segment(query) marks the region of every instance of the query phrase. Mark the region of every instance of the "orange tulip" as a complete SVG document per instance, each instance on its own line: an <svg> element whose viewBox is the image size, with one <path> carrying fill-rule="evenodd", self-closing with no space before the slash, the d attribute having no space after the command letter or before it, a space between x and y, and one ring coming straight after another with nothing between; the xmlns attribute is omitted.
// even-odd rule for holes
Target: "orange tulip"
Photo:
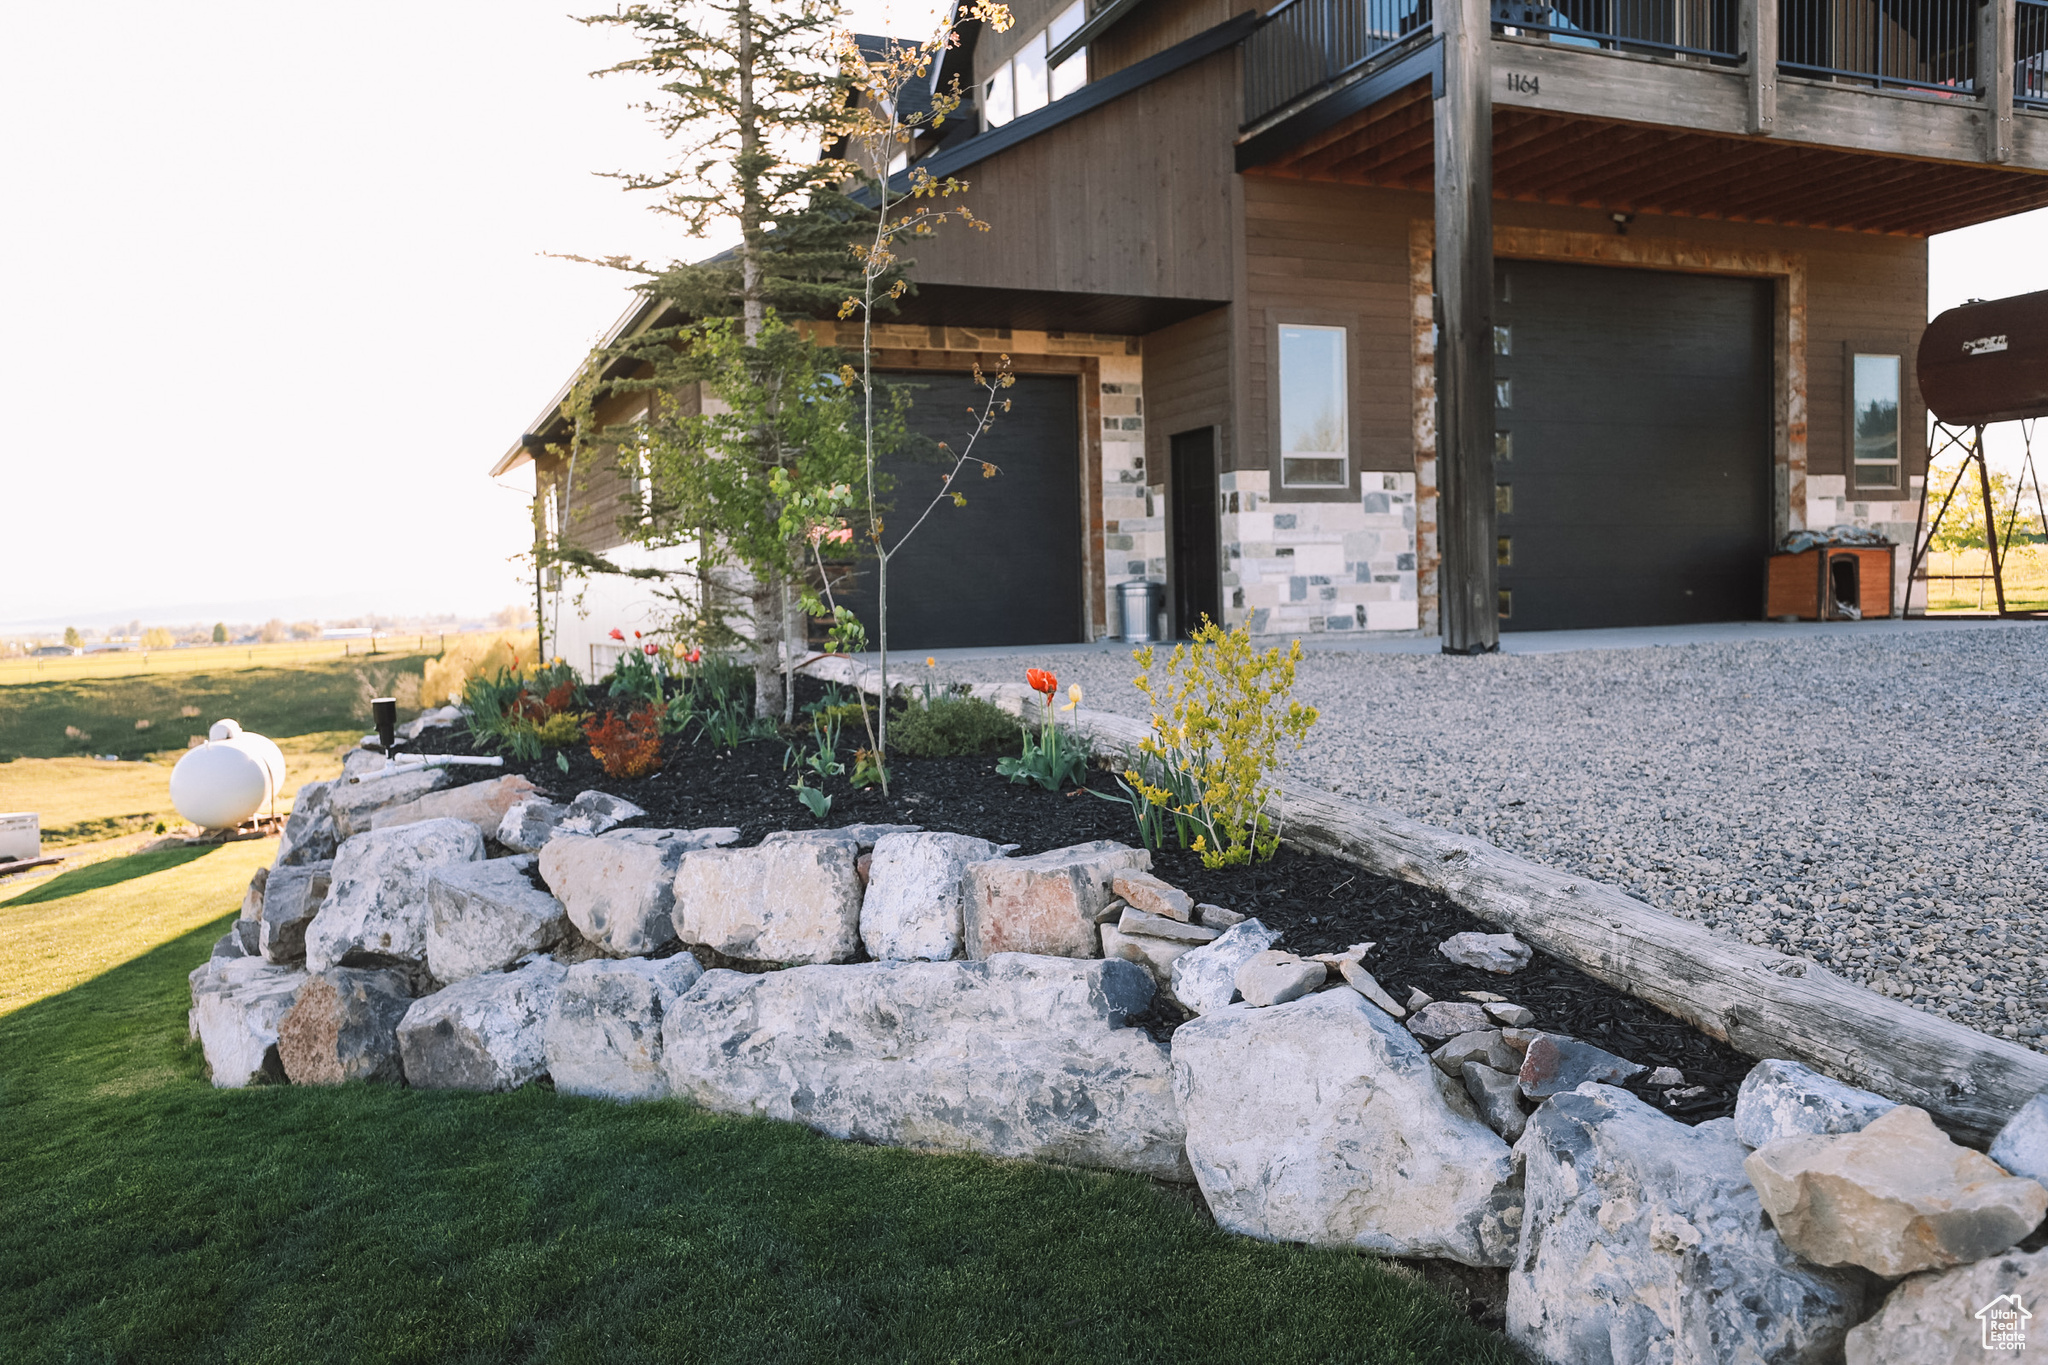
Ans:
<svg viewBox="0 0 2048 1365"><path fill-rule="evenodd" d="M1057 678L1052 673L1036 668L1029 668L1026 672L1027 683L1034 690L1043 694L1049 699L1058 689Z"/></svg>

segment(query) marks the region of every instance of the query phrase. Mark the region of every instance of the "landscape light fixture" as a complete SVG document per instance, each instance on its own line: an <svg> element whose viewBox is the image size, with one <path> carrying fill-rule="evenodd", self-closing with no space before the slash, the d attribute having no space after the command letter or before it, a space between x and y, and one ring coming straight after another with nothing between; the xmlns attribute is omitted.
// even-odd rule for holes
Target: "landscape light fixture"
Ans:
<svg viewBox="0 0 2048 1365"><path fill-rule="evenodd" d="M403 743L397 739L397 704L394 697L378 697L371 700L372 719L377 732L374 738L366 737L361 747L383 754L387 761L380 770L349 776L349 785L434 767L457 766L484 766L503 767L502 757L473 757L449 755L414 755L401 758L396 753Z"/></svg>
<svg viewBox="0 0 2048 1365"><path fill-rule="evenodd" d="M1629 222L1633 221L1635 215L1622 212L1614 212L1610 216L1615 225L1617 235L1626 235Z"/></svg>

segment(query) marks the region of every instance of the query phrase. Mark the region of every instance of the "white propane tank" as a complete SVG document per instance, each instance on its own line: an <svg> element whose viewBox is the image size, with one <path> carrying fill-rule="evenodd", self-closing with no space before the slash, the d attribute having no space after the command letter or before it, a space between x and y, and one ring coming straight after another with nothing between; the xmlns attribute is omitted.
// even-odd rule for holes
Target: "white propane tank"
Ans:
<svg viewBox="0 0 2048 1365"><path fill-rule="evenodd" d="M233 829L273 803L286 777L282 752L268 738L243 731L234 720L222 720L210 728L208 742L188 751L175 766L170 781L170 795L180 816L205 829Z"/></svg>

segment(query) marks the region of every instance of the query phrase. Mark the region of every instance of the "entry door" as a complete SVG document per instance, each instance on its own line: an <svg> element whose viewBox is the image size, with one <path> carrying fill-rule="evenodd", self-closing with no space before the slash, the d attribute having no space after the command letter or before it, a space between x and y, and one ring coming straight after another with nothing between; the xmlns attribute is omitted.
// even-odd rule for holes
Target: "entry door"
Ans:
<svg viewBox="0 0 2048 1365"><path fill-rule="evenodd" d="M1769 281L1544 263L1505 262L1499 270L1496 349L1496 470L1502 627L1511 630L1657 625L1760 618L1770 536L1772 291Z"/></svg>
<svg viewBox="0 0 2048 1365"><path fill-rule="evenodd" d="M999 467L999 476L985 479L973 469L953 486L967 498L964 508L943 501L891 562L888 587L891 651L1079 642L1083 640L1082 499L1077 381L1064 376L1021 376L1002 394L1011 404L975 446L974 455ZM913 449L884 461L883 469L892 479L884 537L890 544L924 512L952 461L936 443L960 450L973 432L973 416L987 396L967 375L894 373L881 377L909 394L908 427L922 438ZM870 563L839 595L876 637L875 576Z"/></svg>
<svg viewBox="0 0 2048 1365"><path fill-rule="evenodd" d="M1204 615L1220 624L1218 476L1215 429L1210 427L1170 437L1170 497L1172 552L1170 586L1176 635L1187 638L1198 627Z"/></svg>

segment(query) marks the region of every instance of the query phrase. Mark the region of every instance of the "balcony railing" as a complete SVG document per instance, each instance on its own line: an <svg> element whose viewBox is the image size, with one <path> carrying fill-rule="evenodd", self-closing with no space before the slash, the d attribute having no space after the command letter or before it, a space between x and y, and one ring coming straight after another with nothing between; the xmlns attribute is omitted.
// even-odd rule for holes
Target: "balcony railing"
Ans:
<svg viewBox="0 0 2048 1365"><path fill-rule="evenodd" d="M1978 0L1763 0L1777 5L1780 70L1789 75L1949 99L1978 96ZM1425 39L1432 25L1431 0L1288 0L1270 12L1244 44L1245 122L1248 126L1408 43ZM1494 31L1504 36L1539 39L1561 46L1640 54L1727 66L1744 64L1741 0L1491 0ZM2016 0L2013 84L2016 105L2048 111L2048 0Z"/></svg>
<svg viewBox="0 0 2048 1365"><path fill-rule="evenodd" d="M1927 91L1938 94L1975 93L1977 65L1976 38L1977 0L1780 0L1780 69L1788 74L1887 88Z"/></svg>
<svg viewBox="0 0 2048 1365"><path fill-rule="evenodd" d="M2048 0L2020 0L2016 8L2014 93L2015 103L2038 109L2048 109Z"/></svg>
<svg viewBox="0 0 2048 1365"><path fill-rule="evenodd" d="M1332 82L1410 39L1424 40L1431 29L1431 0L1290 0L1272 10L1244 44L1245 123L1249 125L1298 98Z"/></svg>
<svg viewBox="0 0 2048 1365"><path fill-rule="evenodd" d="M1736 0L1559 0L1553 4L1506 0L1492 0L1494 28L1505 35L1543 38L1557 45L1699 59L1728 64L1741 62L1740 8Z"/></svg>

